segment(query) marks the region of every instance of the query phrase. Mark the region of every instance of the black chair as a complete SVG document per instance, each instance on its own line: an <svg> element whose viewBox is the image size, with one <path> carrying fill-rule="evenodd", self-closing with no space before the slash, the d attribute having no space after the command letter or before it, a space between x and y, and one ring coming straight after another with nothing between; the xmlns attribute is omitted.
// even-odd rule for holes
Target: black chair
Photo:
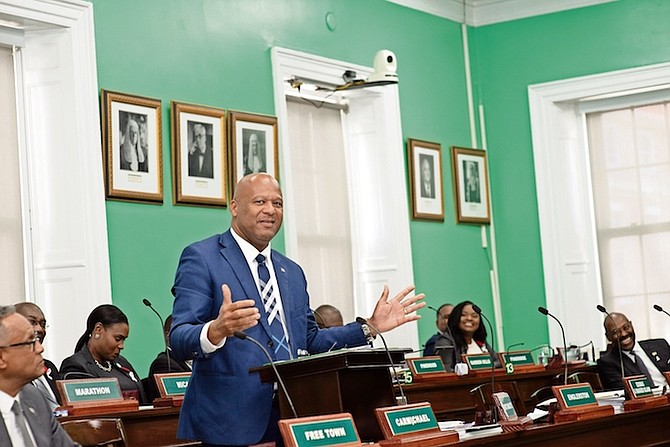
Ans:
<svg viewBox="0 0 670 447"><path fill-rule="evenodd" d="M82 447L127 447L126 434L121 419L115 418L103 418L99 419L87 419L66 421L61 423L63 428L74 441L82 445Z"/></svg>
<svg viewBox="0 0 670 447"><path fill-rule="evenodd" d="M534 391L530 396L534 407L535 407L542 402L555 397L552 390L552 386L544 386Z"/></svg>

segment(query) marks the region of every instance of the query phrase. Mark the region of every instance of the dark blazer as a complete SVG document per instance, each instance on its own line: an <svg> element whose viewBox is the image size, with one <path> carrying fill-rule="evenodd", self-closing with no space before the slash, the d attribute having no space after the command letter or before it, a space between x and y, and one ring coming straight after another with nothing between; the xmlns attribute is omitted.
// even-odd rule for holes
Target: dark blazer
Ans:
<svg viewBox="0 0 670 447"><path fill-rule="evenodd" d="M447 347L454 347L450 352L452 353L447 359L443 358L445 365L449 371L453 371L455 364L462 362L462 355L467 353L467 346L456 346L453 337L450 333L446 332L439 336L435 343L435 350L436 352ZM483 342L486 349L494 359L494 364L495 368L501 367L501 365L497 354L487 342Z"/></svg>
<svg viewBox="0 0 670 447"><path fill-rule="evenodd" d="M110 372L105 372L97 366L86 344L82 349L64 360L61 365L60 372L62 379L101 378L106 378L115 377L119 380L119 384L122 391L139 392L139 399L140 403L148 403L143 387L140 380L140 377L129 362L123 356L118 356L112 363L113 370Z"/></svg>
<svg viewBox="0 0 670 447"><path fill-rule="evenodd" d="M442 334L438 332L429 338L427 342L425 343L423 352L423 356L431 356L435 355L435 344L436 342Z"/></svg>
<svg viewBox="0 0 670 447"><path fill-rule="evenodd" d="M168 357L165 351L159 353L150 366L147 381L148 387L145 387L145 391L147 395L148 400L152 401L159 396L158 388L153 377L155 374L166 373L191 372L191 369L185 361L174 358L172 352L170 352L169 364L171 368L168 368Z"/></svg>
<svg viewBox="0 0 670 447"><path fill-rule="evenodd" d="M200 167L199 162L199 151L196 150L193 154L189 154L188 165L189 172L189 176L202 177L209 178L213 178L213 153L212 148L208 147L203 155L204 156L203 161L202 167Z"/></svg>
<svg viewBox="0 0 670 447"><path fill-rule="evenodd" d="M597 369L605 390L624 389L623 382L621 375L621 369L618 345L614 343L610 351L600 357L597 362ZM665 339L650 339L637 342L656 366L661 373L670 371L670 347ZM620 358L623 361L624 373L626 377L642 374L637 364L631 360L628 355L624 354Z"/></svg>
<svg viewBox="0 0 670 447"><path fill-rule="evenodd" d="M249 373L249 369L268 362L263 352L247 340L228 338L222 348L209 355L203 354L200 343L200 333L204 324L217 316L223 299L220 285L227 284L232 294L232 300L253 299L262 316L258 324L244 331L265 346L272 347L270 332L259 293L248 265L239 246L230 231L187 246L181 255L172 292L175 296L170 344L175 358L194 358L193 371L185 397L179 419L178 438L203 441L211 444L244 445L259 443L268 427L273 397L273 383L261 383L257 373ZM351 323L345 326L319 330L310 309L305 277L302 269L294 262L273 250L271 257L278 283L293 355L297 357L298 350L305 350L311 353L323 352L334 349L364 345L366 340L359 323Z"/></svg>
<svg viewBox="0 0 670 447"><path fill-rule="evenodd" d="M80 445L71 440L54 416L48 403L41 392L32 385L28 384L21 390L19 394L21 405L24 411L24 415L30 427L38 447L46 446L53 447L72 447ZM0 413L0 446L12 446L5 424Z"/></svg>

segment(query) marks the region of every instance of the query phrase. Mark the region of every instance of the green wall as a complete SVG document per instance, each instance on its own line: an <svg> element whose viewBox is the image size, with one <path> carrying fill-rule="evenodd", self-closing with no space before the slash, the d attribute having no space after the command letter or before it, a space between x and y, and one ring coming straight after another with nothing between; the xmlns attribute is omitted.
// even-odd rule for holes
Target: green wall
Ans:
<svg viewBox="0 0 670 447"><path fill-rule="evenodd" d="M170 291L180 251L189 243L228 229L229 211L172 205L171 185L169 103L171 99L223 108L274 115L270 48L280 46L370 67L376 51L386 47L397 54L403 135L442 143L445 177L446 218L444 223L412 222L411 233L414 250L415 279L418 290L425 292L432 305L469 298L481 303L483 309L491 309L486 257L477 249L480 238L479 227L454 225L448 148L450 144L470 145L460 25L380 0L357 1L269 0L208 1L204 0L94 0L94 9L99 88L158 98L163 102L163 146L165 201L162 206L107 201L113 301L127 313L131 321L131 334L124 352L142 375L161 346L157 318L141 304L141 298L148 298L163 315L170 313L172 301ZM421 321L421 339L426 339L434 330L434 313L426 312L427 318ZM336 18L336 29L329 32L324 19L329 10ZM274 246L283 251L281 236Z"/></svg>
<svg viewBox="0 0 670 447"><path fill-rule="evenodd" d="M499 268L499 277L506 344L522 341L535 347L546 335L547 327L543 317L534 309L545 305L535 178L532 152L527 87L534 84L657 63L670 61L670 2L663 0L620 0L616 2L543 16L477 28L471 32L478 98L485 108ZM594 324L601 325L600 321L594 313Z"/></svg>
<svg viewBox="0 0 670 447"><path fill-rule="evenodd" d="M99 88L158 98L163 102L163 147L165 202L161 206L107 201L113 301L131 317L131 334L124 353L143 376L161 344L156 317L141 304L141 298L149 298L164 316L172 310L170 289L180 252L188 243L228 229L229 211L172 205L171 185L169 101L173 100L257 113L274 114L270 49L279 46L368 66L377 50L387 48L397 53L403 136L442 143L445 215L444 223L410 221L415 279L418 291L427 293L427 302L436 307L444 301L474 300L492 317L488 252L481 248L480 226L455 224L449 146L470 146L461 25L380 0L114 0L94 0ZM523 340L529 348L547 341L547 321L533 309L545 303L526 88L529 84L670 60L669 32L670 2L659 0L622 0L613 3L469 30L476 100L485 107L504 329L507 344ZM433 312L425 311L419 325L421 341L426 339L435 331ZM336 29L329 32L324 19L329 10L336 18ZM281 234L273 247L284 250Z"/></svg>

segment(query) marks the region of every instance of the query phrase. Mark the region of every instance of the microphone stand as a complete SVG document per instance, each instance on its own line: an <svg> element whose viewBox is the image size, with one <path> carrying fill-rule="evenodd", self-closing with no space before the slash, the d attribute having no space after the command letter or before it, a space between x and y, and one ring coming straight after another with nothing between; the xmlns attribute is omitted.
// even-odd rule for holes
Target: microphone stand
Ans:
<svg viewBox="0 0 670 447"><path fill-rule="evenodd" d="M167 361L168 373L171 373L171 369L170 350L166 339L164 333L164 323L163 319L159 313L157 312L148 299L144 298L142 301L144 305L150 308L158 317L160 321L161 325L161 332L163 335L164 342Z"/></svg>
<svg viewBox="0 0 670 447"><path fill-rule="evenodd" d="M233 335L237 338L241 340L249 340L257 346L263 351L269 362L273 370L279 384L283 392L295 418L298 418L298 416L293 403L282 379L277 370L275 363L269 353L263 345L255 339L244 332L240 331L235 331Z"/></svg>
<svg viewBox="0 0 670 447"><path fill-rule="evenodd" d="M481 308L477 305L473 303L472 307L474 311L488 323L491 332L492 342L492 347L491 351L493 350L493 346L495 346L495 335L492 324L488 318L481 312ZM489 352L489 355L491 359L491 393L493 394L495 391L494 385L495 383L495 360L493 352ZM493 422L497 422L498 418L497 415L497 409L496 405L492 402L491 409L491 413Z"/></svg>
<svg viewBox="0 0 670 447"><path fill-rule="evenodd" d="M623 361L621 346L620 338L618 335L616 338L619 355L620 367L621 371L622 383L625 376ZM607 311L605 307L601 305L597 305L596 308L602 313L606 313L606 319L609 318L612 322L614 326L614 332L618 330L616 323L609 312Z"/></svg>
<svg viewBox="0 0 670 447"><path fill-rule="evenodd" d="M670 316L670 313L669 313L663 309L660 305L656 304L654 304L653 308L658 311L664 313L669 316Z"/></svg>
<svg viewBox="0 0 670 447"><path fill-rule="evenodd" d="M385 339L382 334L377 328L372 325L365 319L361 317L357 317L356 320L359 324L366 324L376 331L382 341L386 353L390 364L390 366L393 371L393 377L398 385L399 390L401 395L401 405L407 405L408 401L406 397L402 386L395 370L393 361Z"/></svg>
<svg viewBox="0 0 670 447"><path fill-rule="evenodd" d="M504 353L505 356L509 356L510 351L513 347L526 345L525 344L524 342L520 342L509 345L508 347L507 347ZM506 371L507 369L507 365L509 364L513 365L509 360L504 364ZM513 370L512 368L512 372L508 372L508 374L510 374L514 371Z"/></svg>
<svg viewBox="0 0 670 447"><path fill-rule="evenodd" d="M546 316L550 316L552 318L558 323L562 333L563 344L564 348L563 355L564 359L563 359L565 367L564 368L564 385L568 385L568 373L567 350L567 345L565 335L565 331L563 326L559 319L553 315L545 308L540 306L537 310L542 314Z"/></svg>
<svg viewBox="0 0 670 447"><path fill-rule="evenodd" d="M437 340L435 347L435 354L439 355L442 359L445 366L449 371L454 371L455 363L459 363L458 359L454 359L454 365L451 365L450 362L452 356L447 350L451 349L453 354L454 347L453 342L454 338L447 323L445 331L448 335L451 341L452 345L440 346L440 350L444 350L447 351L445 356L441 355L437 350ZM441 312L437 309L431 306L426 307L434 311L442 316L442 318L448 321ZM443 333L441 338L446 338Z"/></svg>

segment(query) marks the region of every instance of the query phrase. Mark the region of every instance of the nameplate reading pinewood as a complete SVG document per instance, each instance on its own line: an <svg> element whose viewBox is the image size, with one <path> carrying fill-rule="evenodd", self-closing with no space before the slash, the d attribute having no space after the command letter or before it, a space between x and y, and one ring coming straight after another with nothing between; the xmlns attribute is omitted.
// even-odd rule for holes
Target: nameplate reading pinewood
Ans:
<svg viewBox="0 0 670 447"><path fill-rule="evenodd" d="M352 417L349 413L334 414L336 415L319 416L291 419L284 419L279 421L279 428L285 443L289 447L310 447L333 446L360 446L361 442Z"/></svg>
<svg viewBox="0 0 670 447"><path fill-rule="evenodd" d="M501 358L503 364L512 363L515 367L517 366L536 365L530 351L518 351L505 353L500 354Z"/></svg>

